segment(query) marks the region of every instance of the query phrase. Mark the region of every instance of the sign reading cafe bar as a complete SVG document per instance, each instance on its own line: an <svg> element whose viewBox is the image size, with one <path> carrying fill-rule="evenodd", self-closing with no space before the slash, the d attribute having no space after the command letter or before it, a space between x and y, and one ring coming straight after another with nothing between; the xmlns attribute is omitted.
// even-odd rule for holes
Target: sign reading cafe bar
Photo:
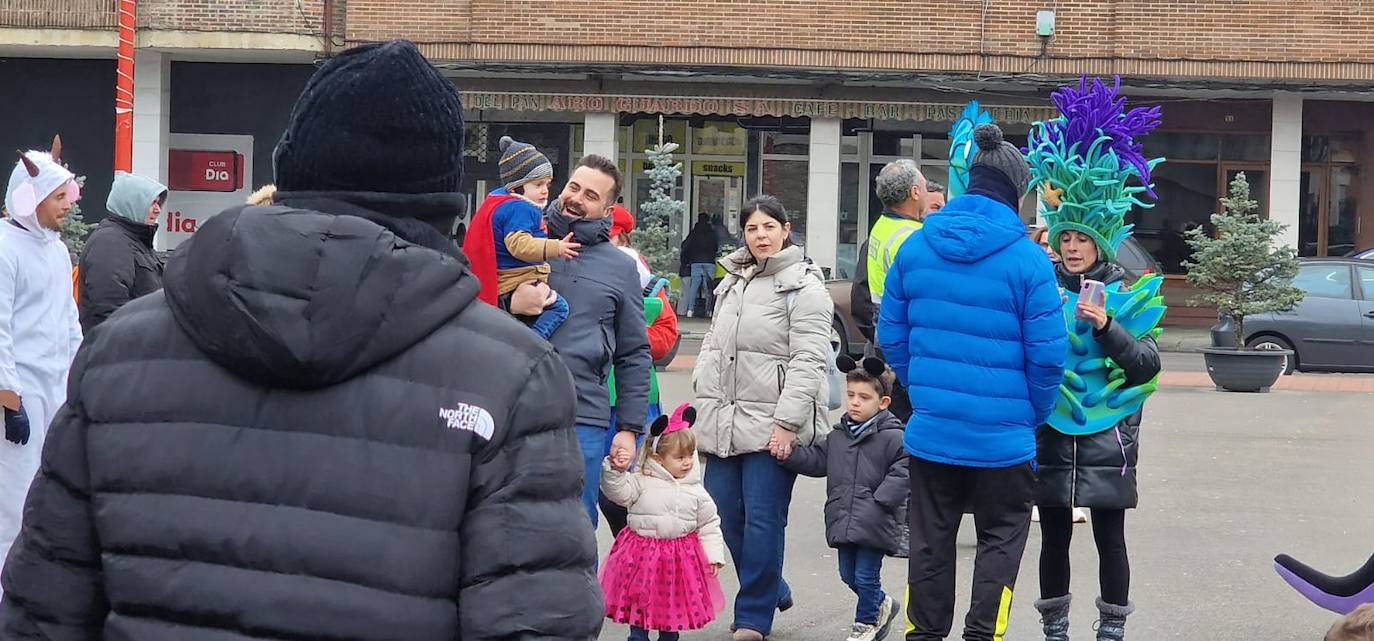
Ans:
<svg viewBox="0 0 1374 641"><path fill-rule="evenodd" d="M920 121L955 121L964 107L963 103L882 102L812 99L781 99L641 96L464 91L461 96L467 109L484 110L598 112L603 113L653 113L689 115L850 118ZM999 123L1027 124L1052 118L1058 114L1053 107L984 105Z"/></svg>

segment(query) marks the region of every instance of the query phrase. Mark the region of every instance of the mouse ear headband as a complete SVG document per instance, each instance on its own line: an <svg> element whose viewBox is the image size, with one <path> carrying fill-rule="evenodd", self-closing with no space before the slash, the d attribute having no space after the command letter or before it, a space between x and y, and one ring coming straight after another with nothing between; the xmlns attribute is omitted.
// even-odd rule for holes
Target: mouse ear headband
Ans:
<svg viewBox="0 0 1374 641"><path fill-rule="evenodd" d="M875 357L866 357L861 362L857 362L847 355L841 355L836 358L836 366L839 371L848 374L856 370L861 369L867 374L878 381L879 390L886 396L892 393L890 382L884 379L884 374L890 371L889 367L882 359Z"/></svg>
<svg viewBox="0 0 1374 641"><path fill-rule="evenodd" d="M660 415L653 423L650 428L650 434L653 438L651 451L657 453L661 436L689 428L694 424L697 417L697 411L688 403L684 403L675 410L672 415Z"/></svg>

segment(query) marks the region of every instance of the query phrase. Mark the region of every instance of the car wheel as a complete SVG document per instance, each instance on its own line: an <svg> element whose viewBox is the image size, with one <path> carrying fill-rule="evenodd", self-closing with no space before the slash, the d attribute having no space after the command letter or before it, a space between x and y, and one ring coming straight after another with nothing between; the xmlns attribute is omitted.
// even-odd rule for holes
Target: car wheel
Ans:
<svg viewBox="0 0 1374 641"><path fill-rule="evenodd" d="M1297 352L1287 340L1273 335L1254 336L1245 343L1247 348L1259 350L1287 350L1293 353L1285 359L1283 375L1290 375L1297 369L1298 363Z"/></svg>
<svg viewBox="0 0 1374 641"><path fill-rule="evenodd" d="M832 329L830 341L832 345L838 345L838 354L850 355L848 337L842 322L838 316L832 318Z"/></svg>

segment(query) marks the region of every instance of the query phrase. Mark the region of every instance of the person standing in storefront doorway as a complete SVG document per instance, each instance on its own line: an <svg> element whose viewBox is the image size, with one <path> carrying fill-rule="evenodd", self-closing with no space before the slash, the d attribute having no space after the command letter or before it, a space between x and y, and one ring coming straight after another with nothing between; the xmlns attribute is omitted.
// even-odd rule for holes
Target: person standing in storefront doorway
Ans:
<svg viewBox="0 0 1374 641"><path fill-rule="evenodd" d="M704 315L709 317L713 309L714 301L713 289L711 284L715 271L715 263L720 245L709 215L703 212L681 246L680 260L683 266L683 275L690 278L684 287L676 309L679 316L692 317L699 296L705 299Z"/></svg>

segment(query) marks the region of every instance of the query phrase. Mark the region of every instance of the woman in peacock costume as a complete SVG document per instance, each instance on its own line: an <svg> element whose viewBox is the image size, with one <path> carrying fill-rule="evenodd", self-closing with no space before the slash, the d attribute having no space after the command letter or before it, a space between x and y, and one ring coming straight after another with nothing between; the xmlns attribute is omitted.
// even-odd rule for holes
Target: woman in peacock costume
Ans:
<svg viewBox="0 0 1374 641"><path fill-rule="evenodd" d="M1124 529L1125 511L1137 505L1136 469L1142 405L1156 388L1161 363L1155 338L1164 312L1158 274L1127 284L1124 270L1115 261L1117 250L1132 230L1124 218L1133 207L1148 208L1155 195L1150 180L1151 169L1163 159L1146 160L1139 139L1160 124L1159 107L1125 109L1126 98L1118 96L1119 78L1113 86L1085 78L1077 87L1065 86L1052 94L1061 116L1032 126L1027 152L1034 183L1039 189L1051 244L1063 261L1055 268L1065 297L1063 313L1071 343L1056 409L1038 434L1039 485L1037 491L1043 545L1040 560L1041 599L1037 601L1047 641L1067 641L1070 603L1069 544L1072 532L1072 507L1090 508L1100 563L1100 583L1098 641L1123 640L1126 619L1135 608L1129 599L1129 568ZM1105 305L1079 304L1079 289L1086 279L1106 284Z"/></svg>

